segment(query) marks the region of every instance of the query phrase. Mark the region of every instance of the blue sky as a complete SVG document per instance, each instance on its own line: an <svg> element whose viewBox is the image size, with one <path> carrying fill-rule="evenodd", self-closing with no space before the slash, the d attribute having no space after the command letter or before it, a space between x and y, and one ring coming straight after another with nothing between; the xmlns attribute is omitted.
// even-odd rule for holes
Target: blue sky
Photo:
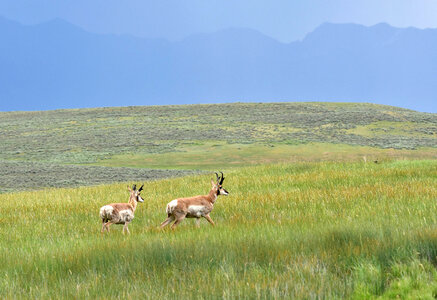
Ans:
<svg viewBox="0 0 437 300"><path fill-rule="evenodd" d="M145 37L159 37L171 40L178 40L195 33L216 31L231 27L243 27L255 29L281 41L288 42L301 38L323 22L346 23L354 23L369 25L384 22L399 27L437 28L437 0L287 0L172 0L16 0L0 0L0 16L19 21L24 24L34 24L57 18L61 18L92 32L104 33L127 34Z"/></svg>

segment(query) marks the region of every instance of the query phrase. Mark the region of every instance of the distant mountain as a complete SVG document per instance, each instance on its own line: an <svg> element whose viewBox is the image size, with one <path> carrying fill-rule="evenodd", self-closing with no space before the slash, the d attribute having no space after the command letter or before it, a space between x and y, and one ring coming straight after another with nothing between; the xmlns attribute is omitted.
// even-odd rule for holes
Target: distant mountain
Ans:
<svg viewBox="0 0 437 300"><path fill-rule="evenodd" d="M369 102L393 105L429 112L437 112L437 29L422 30L413 28L400 29L383 24L368 27L352 24L323 24L303 40L287 44L281 43L254 30L233 28L210 34L197 34L178 42L171 42L159 39L146 39L127 36L92 34L59 19L33 26L24 26L15 22L0 18L0 110L41 110L61 108L225 102L242 101L328 101Z"/></svg>

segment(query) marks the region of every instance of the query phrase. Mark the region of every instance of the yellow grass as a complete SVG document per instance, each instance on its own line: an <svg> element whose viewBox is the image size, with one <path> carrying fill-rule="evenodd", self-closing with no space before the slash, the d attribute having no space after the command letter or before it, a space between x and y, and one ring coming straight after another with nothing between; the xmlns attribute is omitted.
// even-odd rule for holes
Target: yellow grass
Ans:
<svg viewBox="0 0 437 300"><path fill-rule="evenodd" d="M280 299L397 297L409 298L419 295L430 298L437 292L437 275L434 266L437 260L437 161L396 161L379 164L367 163L294 163L225 170L225 186L231 196L219 198L211 215L217 225L214 229L205 221L197 229L192 219L184 221L176 231L158 230L157 226L165 219L165 204L176 197L208 193L211 174L150 182L145 184L144 203L140 204L130 227L131 236L122 236L121 227L113 227L110 235L100 236L99 206L113 202L128 201L127 183L70 189L53 189L35 192L0 194L0 298L138 298L163 299L221 298Z"/></svg>

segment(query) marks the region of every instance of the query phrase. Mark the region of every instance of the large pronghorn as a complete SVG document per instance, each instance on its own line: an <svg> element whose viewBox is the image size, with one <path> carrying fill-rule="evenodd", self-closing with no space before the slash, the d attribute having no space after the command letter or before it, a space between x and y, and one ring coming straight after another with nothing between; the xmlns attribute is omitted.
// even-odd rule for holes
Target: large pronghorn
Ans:
<svg viewBox="0 0 437 300"><path fill-rule="evenodd" d="M200 218L204 217L210 224L214 226L214 222L209 215L212 210L216 200L219 195L226 195L230 194L222 187L223 180L225 179L221 171L221 179L216 172L216 182L211 180L212 187L209 194L196 196L187 198L180 198L173 200L167 204L166 210L168 217L160 226L162 228L166 226L170 223L175 220L171 227L173 229L185 218L196 218L196 226L199 227L200 223Z"/></svg>
<svg viewBox="0 0 437 300"><path fill-rule="evenodd" d="M130 197L128 203L114 203L106 205L100 208L100 217L102 220L102 234L105 230L109 232L110 225L115 224L124 224L123 229L123 235L126 230L129 234L128 225L134 218L134 214L138 202L144 202L140 195L140 194L143 189L144 184L136 191L136 185L134 184L132 188L128 187L130 193Z"/></svg>

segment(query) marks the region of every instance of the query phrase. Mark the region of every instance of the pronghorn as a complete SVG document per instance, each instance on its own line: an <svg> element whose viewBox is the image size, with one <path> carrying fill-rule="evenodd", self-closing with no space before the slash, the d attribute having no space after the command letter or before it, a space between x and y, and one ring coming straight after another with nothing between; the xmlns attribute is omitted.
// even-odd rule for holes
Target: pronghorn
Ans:
<svg viewBox="0 0 437 300"><path fill-rule="evenodd" d="M217 181L215 182L211 179L212 188L208 195L202 195L186 198L180 198L173 200L167 204L166 210L168 217L160 226L162 228L166 226L170 223L175 220L174 224L170 227L173 229L185 218L196 218L196 226L200 227L200 218L204 217L210 224L214 226L214 222L209 215L212 210L218 195L226 195L230 194L221 186L224 180L223 173L221 172L221 179L215 172Z"/></svg>
<svg viewBox="0 0 437 300"><path fill-rule="evenodd" d="M128 203L114 203L106 205L100 208L100 216L102 220L102 234L106 230L109 232L110 225L115 224L124 224L123 229L123 235L126 230L129 234L128 225L134 218L134 213L138 202L144 202L140 195L140 194L143 189L144 183L137 191L135 183L132 188L128 187L130 193L130 197Z"/></svg>

